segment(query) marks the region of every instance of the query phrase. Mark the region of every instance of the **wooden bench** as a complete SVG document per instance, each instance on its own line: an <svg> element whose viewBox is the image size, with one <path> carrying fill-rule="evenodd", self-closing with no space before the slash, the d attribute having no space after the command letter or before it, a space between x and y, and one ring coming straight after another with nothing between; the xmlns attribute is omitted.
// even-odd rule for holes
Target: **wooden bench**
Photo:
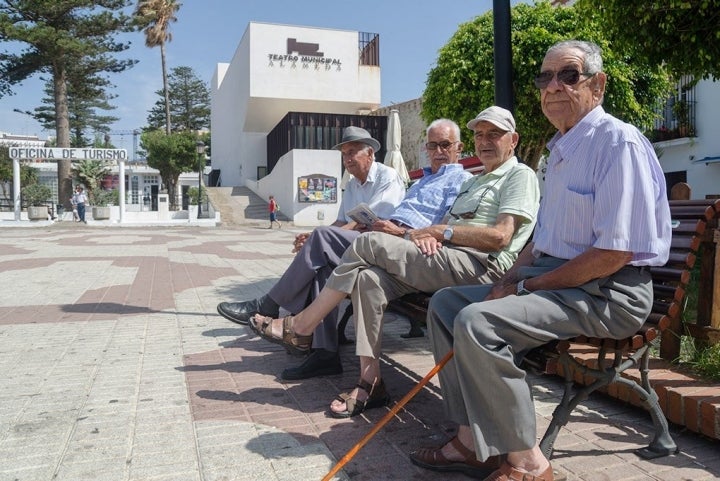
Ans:
<svg viewBox="0 0 720 481"><path fill-rule="evenodd" d="M673 231L670 257L665 266L651 268L654 296L652 311L647 320L636 334L624 339L602 339L581 337L550 343L535 349L527 355L524 361L525 367L535 372L546 374L562 374L565 380L562 400L555 410L550 424L539 445L546 456L551 457L555 440L560 430L568 421L573 410L593 392L612 383L626 384L640 399L644 408L650 413L655 429L654 437L649 445L636 451L641 456L650 459L677 452L677 446L669 433L668 424L649 379L649 362L651 350L657 347L664 332L674 331L674 337L682 333L681 317L686 297L686 290L702 239L709 222L720 218L720 200L695 200L691 201L671 201L671 216L673 220ZM409 318L412 329L403 337L414 337L421 333L425 322L430 294L416 293L391 302L388 308ZM582 362L572 357L571 346L590 346L596 353L590 362ZM621 374L629 368L639 368L640 383ZM582 387L575 389L575 381L581 381Z"/></svg>

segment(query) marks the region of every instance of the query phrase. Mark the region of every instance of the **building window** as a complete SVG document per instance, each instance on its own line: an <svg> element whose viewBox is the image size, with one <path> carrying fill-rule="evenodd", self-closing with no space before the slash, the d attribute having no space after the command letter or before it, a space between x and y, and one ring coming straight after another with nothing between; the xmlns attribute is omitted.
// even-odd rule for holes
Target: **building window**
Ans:
<svg viewBox="0 0 720 481"><path fill-rule="evenodd" d="M654 122L653 130L648 133L648 138L654 142L697 136L695 117L696 104L695 87L696 82L692 76L683 76L677 84L674 94L665 100L657 111L658 117Z"/></svg>

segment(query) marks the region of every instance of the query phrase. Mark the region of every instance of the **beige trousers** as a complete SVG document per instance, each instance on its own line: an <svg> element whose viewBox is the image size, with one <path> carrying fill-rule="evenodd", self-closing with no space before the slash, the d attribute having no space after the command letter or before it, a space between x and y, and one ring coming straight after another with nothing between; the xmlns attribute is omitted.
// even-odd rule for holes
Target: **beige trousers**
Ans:
<svg viewBox="0 0 720 481"><path fill-rule="evenodd" d="M380 356L384 312L388 302L413 292L432 293L441 288L458 285L492 283L504 274L492 257L474 249L455 247L451 245L443 246L436 255L425 256L413 242L387 234L374 232L359 236L345 252L340 263L329 277L326 286L350 294L353 305L356 333L356 355L376 358Z"/></svg>

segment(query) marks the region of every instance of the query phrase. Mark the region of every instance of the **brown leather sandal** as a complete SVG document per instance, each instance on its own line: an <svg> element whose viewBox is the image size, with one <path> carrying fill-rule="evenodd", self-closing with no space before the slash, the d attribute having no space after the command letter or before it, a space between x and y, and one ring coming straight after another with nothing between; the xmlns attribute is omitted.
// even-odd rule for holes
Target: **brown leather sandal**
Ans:
<svg viewBox="0 0 720 481"><path fill-rule="evenodd" d="M248 325L261 337L266 340L283 346L291 355L302 356L308 354L312 346L313 334L307 335L299 335L294 332L293 327L293 320L292 316L287 316L282 319L273 319L268 317L256 315L250 319ZM280 337L274 334L272 328L275 321L282 321L282 333Z"/></svg>
<svg viewBox="0 0 720 481"><path fill-rule="evenodd" d="M437 448L422 448L410 454L409 456L412 463L423 468L441 472L461 472L468 476L476 478L483 479L501 466L502 458L499 456L491 456L486 461L482 462L476 459L475 453L463 445L456 436L449 442L463 457L462 461L456 461L447 459L442 452L442 446Z"/></svg>
<svg viewBox="0 0 720 481"><path fill-rule="evenodd" d="M390 403L390 397L385 388L383 379L373 385L361 379L356 386L356 387L365 391L369 396L363 401L351 397L351 393L346 392L338 395L336 400L346 403L346 409L343 411L334 411L330 409L331 416L338 418L349 418L360 414L369 409L384 407Z"/></svg>

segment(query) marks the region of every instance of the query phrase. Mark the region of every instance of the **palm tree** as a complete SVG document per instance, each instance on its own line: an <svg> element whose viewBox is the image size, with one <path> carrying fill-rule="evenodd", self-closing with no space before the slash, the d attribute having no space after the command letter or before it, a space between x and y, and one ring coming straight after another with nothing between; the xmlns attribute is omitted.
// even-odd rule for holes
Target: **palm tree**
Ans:
<svg viewBox="0 0 720 481"><path fill-rule="evenodd" d="M159 46L161 54L163 86L165 100L166 126L166 133L170 135L171 131L170 105L166 62L165 43L172 40L172 35L169 29L170 22L177 22L176 14L181 5L174 0L138 0L134 15L138 24L143 30L146 36L145 43L147 47L152 48Z"/></svg>
<svg viewBox="0 0 720 481"><path fill-rule="evenodd" d="M95 203L95 194L100 186L100 184L104 177L110 173L109 167L105 164L97 160L83 159L73 166L72 170L75 179L84 185L88 196L93 204Z"/></svg>

